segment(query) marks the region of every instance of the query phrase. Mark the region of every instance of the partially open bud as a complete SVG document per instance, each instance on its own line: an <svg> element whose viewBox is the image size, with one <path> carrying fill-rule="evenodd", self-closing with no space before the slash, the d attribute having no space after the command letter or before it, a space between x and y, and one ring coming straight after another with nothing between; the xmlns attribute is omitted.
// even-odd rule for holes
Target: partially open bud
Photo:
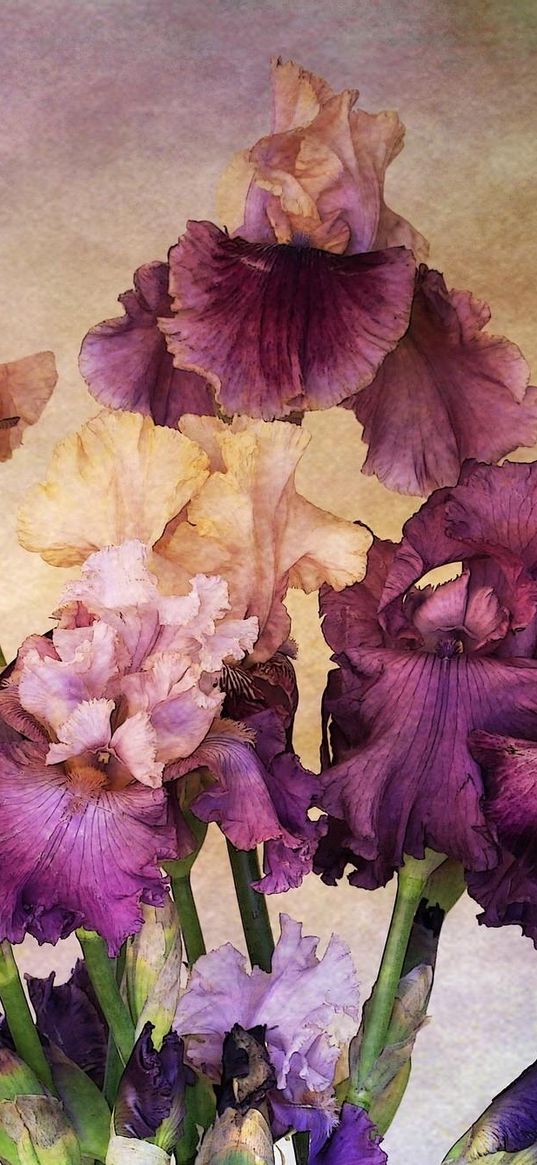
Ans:
<svg viewBox="0 0 537 1165"><path fill-rule="evenodd" d="M215 1124L205 1136L196 1160L196 1165L274 1165L275 1160L272 1136L266 1118L255 1108L244 1114L228 1108L223 1115L217 1118Z"/></svg>
<svg viewBox="0 0 537 1165"><path fill-rule="evenodd" d="M20 1095L14 1099L0 1101L0 1159L12 1165L81 1165L81 1150L74 1130L66 1118L61 1103L53 1097L42 1095Z"/></svg>
<svg viewBox="0 0 537 1165"><path fill-rule="evenodd" d="M186 1086L194 1079L193 1074L183 1061L183 1042L173 1031L166 1035L158 1052L155 1048L151 1036L151 1023L146 1023L135 1045L120 1082L113 1114L113 1133L120 1138L130 1138L141 1141L150 1138L155 1139L157 1145L169 1153L179 1138L186 1105Z"/></svg>
<svg viewBox="0 0 537 1165"><path fill-rule="evenodd" d="M432 984L433 970L429 964L424 963L415 967L400 980L383 1049L366 1078L360 1081L360 1090L367 1099L371 1118L381 1133L385 1131L406 1087L410 1066L410 1060L417 1034L426 1021L426 1010ZM351 1043L349 1051L349 1061L351 1078L356 1076L360 1053L364 1020L367 1021L367 1003L364 1009L364 1018L358 1034ZM348 1098L359 1104L360 1093L356 1098Z"/></svg>
<svg viewBox="0 0 537 1165"><path fill-rule="evenodd" d="M149 1021L153 1026L153 1043L159 1048L165 1035L170 1030L179 999L182 946L177 912L171 899L167 898L163 907L142 906L144 921L142 928L127 944L125 975L128 1003L138 1036Z"/></svg>

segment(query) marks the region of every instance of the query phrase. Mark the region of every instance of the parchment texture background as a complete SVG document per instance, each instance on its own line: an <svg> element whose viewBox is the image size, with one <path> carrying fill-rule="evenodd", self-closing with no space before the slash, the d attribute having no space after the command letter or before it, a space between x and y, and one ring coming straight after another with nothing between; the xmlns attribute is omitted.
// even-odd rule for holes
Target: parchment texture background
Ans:
<svg viewBox="0 0 537 1165"><path fill-rule="evenodd" d="M272 54L293 57L338 88L359 87L365 109L397 108L407 126L407 146L388 174L388 202L430 238L432 264L444 272L449 286L469 289L492 304L492 329L517 341L536 370L536 107L537 5L534 0L330 0L326 3L241 0L0 0L1 312L0 361L48 348L55 351L61 377L54 398L12 462L1 466L1 548L0 642L10 657L26 633L45 630L67 571L51 568L16 545L15 510L26 487L41 477L55 441L97 411L76 370L78 346L89 325L119 313L115 300L141 262L164 257L188 218L211 218L216 181L231 152L252 143L268 129L268 62ZM407 1097L385 1144L394 1165L433 1165L496 1092L537 1056L537 953L515 928L487 932L475 923L476 906L464 898L446 922L430 1010L433 1020L419 1038ZM384 537L395 537L415 505L358 473L364 451L355 419L342 409L311 415L305 423L314 436L299 475L299 487L313 501L350 518L360 517ZM377 966L393 898L393 886L372 894L342 886L331 890L312 877L301 890L270 901L274 916L281 908L304 920L308 932L327 937L334 928L351 944L366 997ZM319 700L329 659L318 629L315 599L293 595L290 603L301 653L298 667L301 693L296 743L307 764L317 766ZM193 877L210 945L241 940L221 838L215 828ZM43 974L55 966L65 978L77 948L74 940L53 950L26 942L23 967Z"/></svg>

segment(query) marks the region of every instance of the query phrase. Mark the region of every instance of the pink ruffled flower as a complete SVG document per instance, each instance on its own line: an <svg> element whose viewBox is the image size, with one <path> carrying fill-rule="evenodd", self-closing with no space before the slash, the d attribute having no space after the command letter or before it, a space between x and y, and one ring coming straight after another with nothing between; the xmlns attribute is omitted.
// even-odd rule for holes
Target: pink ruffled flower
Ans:
<svg viewBox="0 0 537 1165"><path fill-rule="evenodd" d="M228 617L227 585L221 578L195 577L189 595L163 598L146 566L146 547L134 541L93 554L83 567L81 579L65 586L58 626L51 638L34 636L24 643L7 685L0 694L0 714L10 729L0 745L0 837L4 858L0 875L0 933L12 941L20 941L27 929L41 941L55 941L82 924L104 935L112 953L141 925L140 903L162 903L167 888L160 869L163 860L177 857L178 846L166 790L161 787L166 762L193 752L208 732L225 698L218 683L223 660L239 660L257 639L257 619L239 620Z"/></svg>
<svg viewBox="0 0 537 1165"><path fill-rule="evenodd" d="M337 1121L333 1085L336 1067L343 1046L353 1035L358 1015L358 987L350 953L339 938L333 935L322 958L317 957L318 939L303 936L301 925L285 915L280 915L281 935L274 952L271 972L267 973L256 967L248 974L244 956L229 943L199 959L192 970L187 988L181 998L174 1023L175 1030L186 1039L186 1060L214 1080L219 1082L224 1036L237 1023L248 1029L261 1025L266 1027L266 1047L277 1078L277 1087L269 1096L274 1136L280 1136L290 1128L311 1130L314 1135L314 1148L321 1144Z"/></svg>

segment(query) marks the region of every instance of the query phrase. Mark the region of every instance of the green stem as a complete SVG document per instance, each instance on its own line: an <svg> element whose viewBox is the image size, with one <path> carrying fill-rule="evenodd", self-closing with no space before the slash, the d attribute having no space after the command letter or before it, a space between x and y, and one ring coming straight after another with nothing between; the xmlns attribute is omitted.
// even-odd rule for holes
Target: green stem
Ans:
<svg viewBox="0 0 537 1165"><path fill-rule="evenodd" d="M3 668L7 666L7 662L2 649L0 646L0 668Z"/></svg>
<svg viewBox="0 0 537 1165"><path fill-rule="evenodd" d="M262 876L259 864L257 850L243 851L237 850L228 840L227 845L230 863L248 952L252 966L256 965L269 972L271 967L274 942L265 897L253 889L251 883L260 880Z"/></svg>
<svg viewBox="0 0 537 1165"><path fill-rule="evenodd" d="M88 973L97 997L108 1024L123 1067L127 1063L134 1044L135 1031L133 1023L122 999L115 975L115 962L109 958L104 941L97 933L80 928L76 932L83 953Z"/></svg>
<svg viewBox="0 0 537 1165"><path fill-rule="evenodd" d="M193 965L198 958L206 953L206 948L202 930L191 886L190 873L179 876L171 876L172 892L178 914L189 967Z"/></svg>
<svg viewBox="0 0 537 1165"><path fill-rule="evenodd" d="M356 1069L349 1082L347 1101L368 1109L371 1104L371 1098L366 1085L367 1078L383 1048L401 975L415 914L431 871L442 862L443 856L436 854L431 854L421 861L408 857L398 874L398 887L389 929L378 975L372 994L366 1005L363 1018L364 1030Z"/></svg>
<svg viewBox="0 0 537 1165"><path fill-rule="evenodd" d="M119 1085L123 1071L123 1066L111 1031L109 1030L103 1091L110 1108L113 1109ZM117 959L111 961L114 967L115 979L119 989L121 988L126 958L126 943L123 943Z"/></svg>
<svg viewBox="0 0 537 1165"><path fill-rule="evenodd" d="M18 1054L32 1070L44 1086L56 1096L56 1091L49 1066L45 1057L20 978L18 969L10 943L4 940L0 945L0 997L8 1025Z"/></svg>

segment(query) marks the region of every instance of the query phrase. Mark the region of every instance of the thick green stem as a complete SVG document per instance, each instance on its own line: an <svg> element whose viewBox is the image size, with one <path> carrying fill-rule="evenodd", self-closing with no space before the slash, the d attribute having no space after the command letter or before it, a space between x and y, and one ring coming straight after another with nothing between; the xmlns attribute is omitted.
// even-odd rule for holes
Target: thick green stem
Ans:
<svg viewBox="0 0 537 1165"><path fill-rule="evenodd" d="M227 845L233 878L248 952L252 966L257 965L266 971L270 972L274 943L265 897L254 890L251 883L261 880L261 872L258 859L257 850L243 851L238 850L228 841Z"/></svg>
<svg viewBox="0 0 537 1165"><path fill-rule="evenodd" d="M17 1053L32 1070L44 1086L55 1095L56 1091L49 1066L45 1057L20 978L18 968L9 942L4 941L0 943L0 998Z"/></svg>
<svg viewBox="0 0 537 1165"><path fill-rule="evenodd" d="M123 1067L127 1063L133 1047L135 1032L134 1025L122 999L116 979L114 961L108 957L105 944L101 937L94 932L79 928L76 933L83 952L87 970L98 1000L106 1019Z"/></svg>
<svg viewBox="0 0 537 1165"><path fill-rule="evenodd" d="M172 892L177 911L189 966L193 965L198 958L206 953L206 948L202 930L191 886L190 873L179 876L171 876Z"/></svg>
<svg viewBox="0 0 537 1165"><path fill-rule="evenodd" d="M383 1048L401 975L416 911L423 894L424 888L431 873L443 860L442 855L432 854L423 860L407 858L398 875L398 887L389 929L378 975L372 994L365 1007L363 1020L364 1028L356 1069L350 1079L347 1100L368 1109L372 1099L366 1087L366 1080Z"/></svg>
<svg viewBox="0 0 537 1165"><path fill-rule="evenodd" d="M2 649L0 646L0 668L3 668L7 666L7 662Z"/></svg>

